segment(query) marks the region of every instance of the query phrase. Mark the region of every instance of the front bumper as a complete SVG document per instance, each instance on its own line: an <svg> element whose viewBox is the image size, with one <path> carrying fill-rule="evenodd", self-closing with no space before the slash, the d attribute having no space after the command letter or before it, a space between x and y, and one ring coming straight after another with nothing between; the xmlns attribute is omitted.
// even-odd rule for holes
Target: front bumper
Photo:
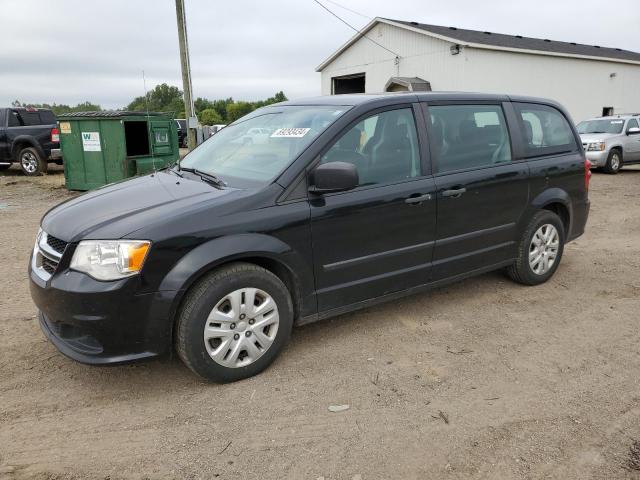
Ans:
<svg viewBox="0 0 640 480"><path fill-rule="evenodd" d="M31 297L38 308L41 328L50 341L65 355L79 362L90 364L116 364L158 356L169 352L171 347L172 324L170 311L176 292L135 293L138 289L140 278L134 277L113 282L99 282L82 273L64 269L45 281L30 265L29 272Z"/></svg>
<svg viewBox="0 0 640 480"><path fill-rule="evenodd" d="M586 158L590 161L592 169L593 168L605 167L608 156L608 151L586 151Z"/></svg>

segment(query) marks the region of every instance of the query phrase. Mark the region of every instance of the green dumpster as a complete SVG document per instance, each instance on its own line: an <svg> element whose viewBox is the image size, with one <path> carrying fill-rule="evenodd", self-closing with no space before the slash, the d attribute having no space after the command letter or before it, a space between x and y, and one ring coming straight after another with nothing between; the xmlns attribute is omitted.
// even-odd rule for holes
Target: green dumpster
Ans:
<svg viewBox="0 0 640 480"><path fill-rule="evenodd" d="M179 152L176 122L167 114L138 112L113 111L101 112L77 112L58 116L61 149L64 161L64 168L66 187L71 190L89 190L136 175L145 174L166 166L179 158Z"/></svg>

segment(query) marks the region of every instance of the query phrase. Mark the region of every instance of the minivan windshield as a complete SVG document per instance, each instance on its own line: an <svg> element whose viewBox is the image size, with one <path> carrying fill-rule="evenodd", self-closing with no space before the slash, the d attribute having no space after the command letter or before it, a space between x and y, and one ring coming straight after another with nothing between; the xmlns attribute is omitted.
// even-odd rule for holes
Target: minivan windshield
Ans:
<svg viewBox="0 0 640 480"><path fill-rule="evenodd" d="M580 122L577 126L578 134L605 133L616 134L621 133L624 125L624 119L612 119L610 120L601 119L597 120L591 120Z"/></svg>
<svg viewBox="0 0 640 480"><path fill-rule="evenodd" d="M257 110L221 130L189 154L180 162L180 166L204 172L215 176L231 187L244 188L256 187L269 183L280 173L321 133L349 108L345 106L272 106Z"/></svg>

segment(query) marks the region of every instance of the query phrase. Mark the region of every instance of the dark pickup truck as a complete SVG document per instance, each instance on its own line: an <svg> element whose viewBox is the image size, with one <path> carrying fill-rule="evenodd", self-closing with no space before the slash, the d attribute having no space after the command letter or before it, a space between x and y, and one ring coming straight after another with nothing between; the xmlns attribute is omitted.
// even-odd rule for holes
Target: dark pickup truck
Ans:
<svg viewBox="0 0 640 480"><path fill-rule="evenodd" d="M46 172L49 162L55 162L61 165L62 159L59 141L59 133L56 118L51 110L17 107L15 108L0 108L0 170L8 169L12 163L19 163L24 174L30 176L39 175Z"/></svg>

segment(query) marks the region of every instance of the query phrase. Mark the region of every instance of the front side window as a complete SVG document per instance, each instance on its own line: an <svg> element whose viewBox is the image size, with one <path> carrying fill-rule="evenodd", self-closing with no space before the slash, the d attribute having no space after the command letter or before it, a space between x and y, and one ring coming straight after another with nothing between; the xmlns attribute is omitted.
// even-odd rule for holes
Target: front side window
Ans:
<svg viewBox="0 0 640 480"><path fill-rule="evenodd" d="M514 107L520 118L524 138L525 154L528 157L569 152L576 150L577 146L573 132L565 116L558 110L550 106L534 104L514 103Z"/></svg>
<svg viewBox="0 0 640 480"><path fill-rule="evenodd" d="M344 106L276 106L260 108L221 130L185 157L179 164L184 167L193 168L215 175L232 187L244 188L261 186L270 182L296 159L301 152L320 134L349 108Z"/></svg>
<svg viewBox="0 0 640 480"><path fill-rule="evenodd" d="M412 108L404 108L384 112L371 116L359 122L345 133L326 153L321 159L321 163L338 161L350 163L356 167L359 177L359 185L370 185L392 183L421 175L419 147Z"/></svg>
<svg viewBox="0 0 640 480"><path fill-rule="evenodd" d="M504 115L500 105L435 105L429 107L431 126L430 146L434 159L434 173L445 173L453 171L477 168L507 163L511 161L511 150L509 136Z"/></svg>
<svg viewBox="0 0 640 480"><path fill-rule="evenodd" d="M627 130L631 129L632 128L639 128L638 125L638 123L636 119L630 119L628 123Z"/></svg>

